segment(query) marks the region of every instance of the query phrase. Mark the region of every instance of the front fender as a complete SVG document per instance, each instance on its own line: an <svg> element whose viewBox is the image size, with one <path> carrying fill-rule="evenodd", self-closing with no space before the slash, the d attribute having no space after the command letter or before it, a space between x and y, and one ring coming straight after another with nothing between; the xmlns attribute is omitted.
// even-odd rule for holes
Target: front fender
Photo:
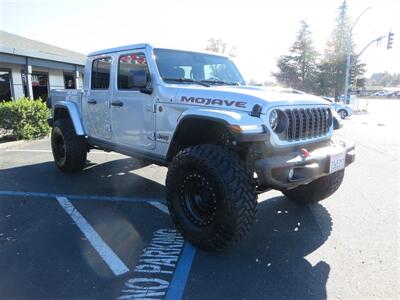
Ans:
<svg viewBox="0 0 400 300"><path fill-rule="evenodd" d="M81 120L80 113L76 104L72 102L66 101L59 101L54 105L54 109L53 114L54 122L57 118L57 111L61 110L65 110L67 111L72 122L75 130L76 135L85 135L85 133L83 125Z"/></svg>
<svg viewBox="0 0 400 300"><path fill-rule="evenodd" d="M264 140L267 135L267 131L265 126L260 118L251 116L246 112L229 111L225 110L207 109L202 109L194 108L186 110L182 113L178 120L178 128L182 121L188 118L201 118L213 120L224 124L232 134L239 138L241 141Z"/></svg>

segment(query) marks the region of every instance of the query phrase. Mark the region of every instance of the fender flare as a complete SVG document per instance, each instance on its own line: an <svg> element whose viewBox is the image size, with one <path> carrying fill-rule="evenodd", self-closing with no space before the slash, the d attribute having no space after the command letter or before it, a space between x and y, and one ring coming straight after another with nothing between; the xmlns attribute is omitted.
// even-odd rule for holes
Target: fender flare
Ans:
<svg viewBox="0 0 400 300"><path fill-rule="evenodd" d="M76 104L72 102L66 101L60 101L55 104L53 114L54 122L56 119L56 111L62 109L67 111L72 122L74 127L75 131L76 134L81 136L85 135L85 131L81 120L79 111Z"/></svg>
<svg viewBox="0 0 400 300"><path fill-rule="evenodd" d="M207 119L221 123L225 125L229 131L235 135L243 137L246 136L250 137L251 136L263 135L264 137L267 133L267 130L261 118L251 116L251 115L246 112L230 111L225 110L207 109L189 109L184 111L178 119L178 123L176 129L180 126L183 121L189 118L196 118ZM231 130L236 129L238 130Z"/></svg>
<svg viewBox="0 0 400 300"><path fill-rule="evenodd" d="M196 119L209 120L223 125L232 135L236 141L240 143L266 141L269 137L268 131L260 118L250 116L250 115L244 112L240 112L223 110L192 108L194 109L189 109L183 112L178 119L168 150L168 156L171 151L173 151L173 146L176 142L177 134L184 125L184 121ZM240 132L232 130L233 129L238 129L242 131ZM252 127L258 129L256 132Z"/></svg>

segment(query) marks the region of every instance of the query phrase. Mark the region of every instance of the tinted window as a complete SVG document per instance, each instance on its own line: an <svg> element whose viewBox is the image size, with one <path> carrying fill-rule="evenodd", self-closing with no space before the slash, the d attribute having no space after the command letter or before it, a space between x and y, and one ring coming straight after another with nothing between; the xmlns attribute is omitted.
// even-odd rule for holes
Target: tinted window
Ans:
<svg viewBox="0 0 400 300"><path fill-rule="evenodd" d="M147 61L144 53L134 53L120 56L119 60L118 69L118 89L124 90L128 90L135 89L133 85L133 79L132 74L138 71L144 71L147 75L148 80L149 78L149 74L147 65Z"/></svg>
<svg viewBox="0 0 400 300"><path fill-rule="evenodd" d="M102 58L93 60L92 66L91 87L93 89L108 89L109 87L110 80L111 62L111 57L104 57L106 58Z"/></svg>
<svg viewBox="0 0 400 300"><path fill-rule="evenodd" d="M157 66L160 72L161 76L165 80L181 78L190 79L209 81L221 81L231 83L244 84L244 80L234 64L229 58L222 56L176 50L164 49L156 49L154 50Z"/></svg>

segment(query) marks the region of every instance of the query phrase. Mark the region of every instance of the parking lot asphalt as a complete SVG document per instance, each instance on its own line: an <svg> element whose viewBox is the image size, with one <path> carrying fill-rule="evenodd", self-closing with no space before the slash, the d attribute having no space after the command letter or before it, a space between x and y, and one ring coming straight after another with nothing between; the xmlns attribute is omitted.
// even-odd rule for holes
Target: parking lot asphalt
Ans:
<svg viewBox="0 0 400 300"><path fill-rule="evenodd" d="M241 244L222 253L208 253L196 249L184 241L171 222L165 205L164 190L166 168L144 164L134 159L114 153L90 152L88 167L80 173L68 175L60 173L53 163L48 139L30 142L0 144L0 299L269 299L395 299L400 297L399 290L399 156L398 124L399 102L371 101L368 114L355 115L344 121L344 128L335 133L336 137L356 140L357 150L356 163L347 169L344 183L335 195L315 205L301 206L293 204L278 192L274 191L260 195L257 219L249 234Z"/></svg>

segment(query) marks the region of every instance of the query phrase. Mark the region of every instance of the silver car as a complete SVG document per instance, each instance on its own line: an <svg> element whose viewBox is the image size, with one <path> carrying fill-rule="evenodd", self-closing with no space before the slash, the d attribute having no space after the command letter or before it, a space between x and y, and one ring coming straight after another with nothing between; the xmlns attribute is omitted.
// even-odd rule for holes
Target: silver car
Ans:
<svg viewBox="0 0 400 300"><path fill-rule="evenodd" d="M335 102L334 99L327 97L324 96L320 97L331 103L331 107L340 115L341 119L345 119L347 117L352 115L353 113L353 109L348 105L341 103Z"/></svg>

